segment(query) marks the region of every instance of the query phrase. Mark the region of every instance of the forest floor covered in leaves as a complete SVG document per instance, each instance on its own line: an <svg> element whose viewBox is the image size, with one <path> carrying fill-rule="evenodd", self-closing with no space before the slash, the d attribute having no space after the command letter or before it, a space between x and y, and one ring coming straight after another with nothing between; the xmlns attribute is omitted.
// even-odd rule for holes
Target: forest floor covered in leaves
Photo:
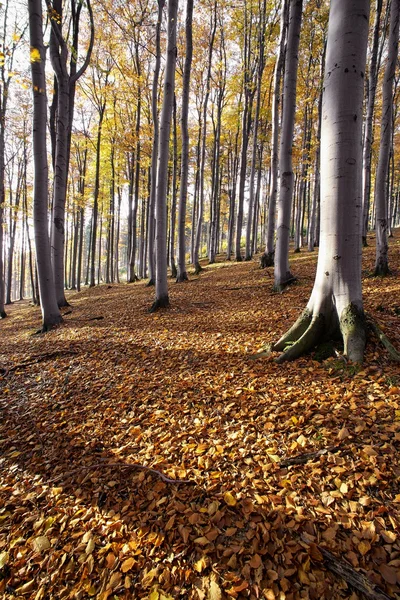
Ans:
<svg viewBox="0 0 400 600"><path fill-rule="evenodd" d="M292 268L300 280L281 294L272 293L272 270L260 270L258 261L211 265L187 283L170 285L171 308L155 314L148 314L155 293L142 282L131 285L104 285L67 296L73 308L59 328L44 335L31 335L40 325L40 310L23 301L8 308L9 317L0 323L1 486L0 491L0 597L36 599L186 599L263 598L268 600L400 598L400 369L371 333L362 367L345 362L340 356L324 357L325 348L289 364L276 365L272 357L253 360L252 355L266 343L275 341L294 321L308 300L315 273L316 254L305 251L291 257ZM364 306L400 350L400 235L398 231L389 253L393 274L385 280L368 276L374 265L374 241L364 252Z"/></svg>

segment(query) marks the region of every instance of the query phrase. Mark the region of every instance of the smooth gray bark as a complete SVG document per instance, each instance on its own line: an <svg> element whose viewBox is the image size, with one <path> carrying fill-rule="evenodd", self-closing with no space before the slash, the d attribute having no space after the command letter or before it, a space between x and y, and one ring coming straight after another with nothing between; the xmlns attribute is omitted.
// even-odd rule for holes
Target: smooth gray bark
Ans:
<svg viewBox="0 0 400 600"><path fill-rule="evenodd" d="M274 273L274 286L276 290L281 290L294 279L289 266L289 244L290 222L293 197L294 179L292 160L292 151L296 103L296 95L298 60L298 54L302 15L302 0L290 0L290 10L285 67L284 88L283 92L284 96L279 162L280 176L280 186L278 206L276 243Z"/></svg>
<svg viewBox="0 0 400 600"><path fill-rule="evenodd" d="M388 52L383 84L382 97L382 110L379 155L376 177L375 190L376 230L376 252L375 275L386 275L390 272L388 264L388 230L389 226L388 213L389 188L387 184L390 152L393 123L393 84L395 75L398 52L399 25L400 15L400 0L391 0L390 23L390 30L388 44Z"/></svg>
<svg viewBox="0 0 400 600"><path fill-rule="evenodd" d="M158 94L158 87L161 59L161 39L160 41L163 8L165 4L165 0L158 0L158 13L156 29L156 42L155 63L152 88L152 97L151 101L153 128L153 140L151 160L151 178L149 208L148 239L147 241L148 251L149 285L155 285L155 256L154 252L155 232L156 188L157 190L157 171L159 140L159 124L157 100Z"/></svg>
<svg viewBox="0 0 400 600"><path fill-rule="evenodd" d="M351 361L362 362L366 338L363 311L361 281L361 240L360 229L362 213L362 117L364 82L370 4L369 0L331 0L328 35L322 114L321 145L321 220L320 247L316 276L313 290L305 311L289 331L275 344L274 349L284 352L278 361L294 359L314 346L326 335L333 335L340 332L344 342L344 352Z"/></svg>
<svg viewBox="0 0 400 600"><path fill-rule="evenodd" d="M178 233L177 274L176 282L181 282L188 279L186 268L186 215L188 184L189 160L189 138L188 123L190 80L193 51L192 28L193 8L194 0L187 0L186 18L185 27L186 51L183 75L182 105L181 122L182 153L181 154L181 174L179 198L178 221Z"/></svg>
<svg viewBox="0 0 400 600"><path fill-rule="evenodd" d="M48 166L46 140L47 108L45 69L45 49L43 41L42 18L42 9L41 0L28 0L30 42L31 50L31 67L33 102L33 132L32 136L33 144L34 166L33 215L35 237L35 241L41 308L42 312L42 330L46 331L59 324L62 320L56 297L50 255L50 243L48 233Z"/></svg>
<svg viewBox="0 0 400 600"><path fill-rule="evenodd" d="M176 45L177 23L178 0L168 0L167 48L167 54L163 94L163 102L160 123L156 198L156 297L150 311L154 311L161 307L167 307L169 303L167 275L167 194L169 146L171 123L175 86L175 70L177 50Z"/></svg>
<svg viewBox="0 0 400 600"><path fill-rule="evenodd" d="M373 120L374 113L377 82L379 66L378 59L380 24L383 0L376 0L376 11L370 63L367 108L365 123L364 145L363 164L363 217L362 228L363 244L366 245L366 239L368 226L371 186L371 167L374 119Z"/></svg>

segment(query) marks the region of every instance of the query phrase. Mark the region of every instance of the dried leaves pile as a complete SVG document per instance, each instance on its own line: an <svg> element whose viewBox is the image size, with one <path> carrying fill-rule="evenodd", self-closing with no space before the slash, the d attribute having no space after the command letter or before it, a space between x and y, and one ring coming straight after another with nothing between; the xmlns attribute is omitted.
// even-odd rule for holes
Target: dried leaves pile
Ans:
<svg viewBox="0 0 400 600"><path fill-rule="evenodd" d="M31 599L146 598L152 600L245 598L275 600L361 598L400 598L400 370L372 336L368 344L364 368L359 368L338 357L322 358L316 353L290 364L278 365L270 357L255 361L249 357L266 342L273 341L293 322L308 299L313 280L316 257L304 252L293 261L293 269L301 280L281 295L271 293L271 273L259 270L257 262L227 265L220 262L186 284L170 284L171 309L152 315L147 312L154 295L144 284L104 286L69 295L73 310L60 328L43 336L30 336L39 325L39 311L26 303L14 305L0 326L2 338L0 359L1 461L0 518L0 593L6 598L16 595ZM364 278L365 308L375 317L396 347L400 348L400 278L396 274L385 280ZM392 266L399 268L399 240L393 243ZM367 250L365 268L371 267L373 247ZM357 588L357 573L367 591Z"/></svg>

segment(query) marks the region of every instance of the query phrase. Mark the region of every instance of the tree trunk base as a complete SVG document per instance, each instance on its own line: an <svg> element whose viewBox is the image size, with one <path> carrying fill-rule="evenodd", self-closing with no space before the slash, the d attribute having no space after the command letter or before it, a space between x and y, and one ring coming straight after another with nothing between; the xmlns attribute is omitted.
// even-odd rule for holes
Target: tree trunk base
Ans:
<svg viewBox="0 0 400 600"><path fill-rule="evenodd" d="M3 319L7 317L7 315L5 311L3 310L4 311L0 311L0 318Z"/></svg>
<svg viewBox="0 0 400 600"><path fill-rule="evenodd" d="M304 310L292 327L288 330L272 348L275 351L283 352L276 360L277 363L294 360L313 348L328 335L335 334L339 328L344 344L344 354L353 362L362 363L366 340L366 324L363 311L351 303L343 310L338 328L334 331L326 324L332 322L332 314L314 313L308 309ZM330 310L334 310L333 305Z"/></svg>
<svg viewBox="0 0 400 600"><path fill-rule="evenodd" d="M155 282L153 278L152 278L147 282L146 287L153 287L155 284Z"/></svg>
<svg viewBox="0 0 400 600"><path fill-rule="evenodd" d="M58 307L60 308L69 307L71 306L66 299L64 295L64 298L59 301L58 303Z"/></svg>
<svg viewBox="0 0 400 600"><path fill-rule="evenodd" d="M247 262L252 260L252 255L246 255L244 260L247 261Z"/></svg>
<svg viewBox="0 0 400 600"><path fill-rule="evenodd" d="M160 309L161 308L168 308L170 305L169 300L169 296L167 295L157 299L156 300L153 304L149 310L149 313L153 313Z"/></svg>
<svg viewBox="0 0 400 600"><path fill-rule="evenodd" d="M176 283L181 283L185 281L188 281L188 276L186 271L185 271L176 276Z"/></svg>
<svg viewBox="0 0 400 600"><path fill-rule="evenodd" d="M260 259L260 268L265 269L263 268L272 267L274 264L274 252L264 252Z"/></svg>
<svg viewBox="0 0 400 600"><path fill-rule="evenodd" d="M59 316L55 316L50 318L42 323L42 327L35 333L37 335L46 333L54 329L63 322L63 317L62 319L61 313Z"/></svg>
<svg viewBox="0 0 400 600"><path fill-rule="evenodd" d="M387 262L385 263L381 262L375 265L374 276L385 277L391 274L391 272L388 266Z"/></svg>
<svg viewBox="0 0 400 600"><path fill-rule="evenodd" d="M293 283L297 281L297 277L296 277L290 273L288 273L286 279L283 281L279 283L275 283L273 289L273 291L280 293L283 292L286 287L292 283Z"/></svg>
<svg viewBox="0 0 400 600"><path fill-rule="evenodd" d="M236 262L241 262L243 261L243 257L240 255L236 255Z"/></svg>
<svg viewBox="0 0 400 600"><path fill-rule="evenodd" d="M201 271L205 270L201 267L201 266L199 262L197 262L197 264L196 262L194 266L195 268L195 275L199 275Z"/></svg>
<svg viewBox="0 0 400 600"><path fill-rule="evenodd" d="M175 264L173 263L171 266L171 278L175 279L177 276L177 269Z"/></svg>
<svg viewBox="0 0 400 600"><path fill-rule="evenodd" d="M130 277L127 283L134 283L140 280L138 276L135 273L134 275Z"/></svg>

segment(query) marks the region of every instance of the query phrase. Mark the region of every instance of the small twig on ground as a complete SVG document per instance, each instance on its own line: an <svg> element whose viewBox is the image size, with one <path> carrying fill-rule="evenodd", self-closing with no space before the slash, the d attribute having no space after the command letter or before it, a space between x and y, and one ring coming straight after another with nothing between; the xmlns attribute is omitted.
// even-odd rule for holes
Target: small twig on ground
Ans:
<svg viewBox="0 0 400 600"><path fill-rule="evenodd" d="M168 477L159 470L139 464L132 464L110 463L102 462L86 466L82 466L76 469L63 473L56 477L47 481L46 483L53 483L80 472L86 470L96 469L101 467L138 470L146 471L157 476L166 483L175 484L195 484L195 482L191 480L172 479Z"/></svg>
<svg viewBox="0 0 400 600"><path fill-rule="evenodd" d="M363 594L368 600L391 600L391 597L389 596L374 583L361 573L356 571L351 565L344 561L339 559L334 555L323 547L317 546L324 559L324 563L327 569L331 571L343 579L349 585Z"/></svg>
<svg viewBox="0 0 400 600"><path fill-rule="evenodd" d="M295 456L284 460L279 463L279 467L285 467L294 465L305 464L310 461L323 455L330 453L338 452L342 447L341 445L337 445L322 449L318 451L307 453L300 455Z"/></svg>
<svg viewBox="0 0 400 600"><path fill-rule="evenodd" d="M69 320L74 321L86 322L91 321L103 320L104 318L104 316L94 316L96 317L84 318L73 318Z"/></svg>
<svg viewBox="0 0 400 600"><path fill-rule="evenodd" d="M367 322L369 326L381 342L388 351L391 358L396 362L400 362L400 354L391 343L386 335L380 328L374 319L369 315L367 315Z"/></svg>

